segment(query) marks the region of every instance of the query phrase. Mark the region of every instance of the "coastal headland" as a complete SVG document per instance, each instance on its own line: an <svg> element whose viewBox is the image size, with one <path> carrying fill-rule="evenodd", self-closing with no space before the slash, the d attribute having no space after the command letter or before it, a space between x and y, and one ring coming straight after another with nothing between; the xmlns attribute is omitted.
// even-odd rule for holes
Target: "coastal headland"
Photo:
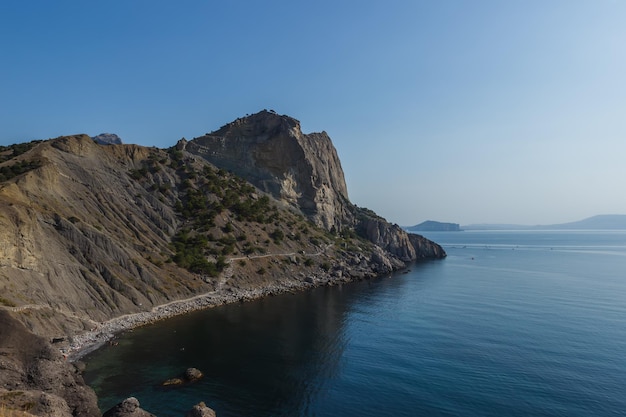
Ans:
<svg viewBox="0 0 626 417"><path fill-rule="evenodd" d="M17 359L17 348L7 339L1 340L0 390L0 407L27 411L33 415L50 415L49 404L15 394L17 388L56 396L56 415L99 415L93 395L71 363L109 340L118 332L191 311L291 291L383 276L418 259L442 258L446 254L439 245L388 222L370 210L353 205L349 199L339 159L327 133L302 134L297 120L267 110L236 120L204 136L190 140L182 139L168 150L117 143L103 144L84 134L0 147L0 308L14 330L20 322L25 332L38 338L56 363L76 377L77 390L92 411L77 408L68 393L52 393L50 386L32 377L32 359Z"/></svg>

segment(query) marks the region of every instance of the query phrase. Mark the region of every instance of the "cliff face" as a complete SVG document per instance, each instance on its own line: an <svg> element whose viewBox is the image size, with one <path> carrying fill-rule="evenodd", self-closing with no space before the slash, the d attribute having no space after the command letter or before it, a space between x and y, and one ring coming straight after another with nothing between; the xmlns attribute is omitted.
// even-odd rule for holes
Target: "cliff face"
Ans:
<svg viewBox="0 0 626 417"><path fill-rule="evenodd" d="M316 224L329 230L334 227L339 229L346 214L348 202L348 194L343 172L337 153L327 133L302 134L299 121L286 116L280 116L272 112L263 111L254 115L238 119L216 131L195 139L182 145L186 151L200 156L217 166L232 172L246 179L262 190L270 193L275 197L298 208Z"/></svg>
<svg viewBox="0 0 626 417"><path fill-rule="evenodd" d="M433 258L442 258L446 256L445 252L440 246L421 236L404 232L399 226L390 224L383 219L370 216L365 216L358 224L358 230L362 235L375 244L394 255L404 262L408 262L416 259Z"/></svg>

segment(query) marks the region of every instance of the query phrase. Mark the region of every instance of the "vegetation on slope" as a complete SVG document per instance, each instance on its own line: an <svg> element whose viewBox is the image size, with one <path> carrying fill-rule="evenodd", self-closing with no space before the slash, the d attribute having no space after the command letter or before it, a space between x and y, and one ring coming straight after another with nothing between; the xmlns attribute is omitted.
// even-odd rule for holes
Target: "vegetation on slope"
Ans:
<svg viewBox="0 0 626 417"><path fill-rule="evenodd" d="M41 162L37 160L30 160L26 159L18 160L13 160L17 157L27 152L42 141L38 140L27 143L15 144L7 146L0 146L0 182L8 180L31 170L41 166ZM4 163L10 161L12 163Z"/></svg>
<svg viewBox="0 0 626 417"><path fill-rule="evenodd" d="M174 147L166 151L154 150L139 168L132 169L127 174L134 180L140 182L145 189L161 200L170 202L180 217L181 223L171 238L172 255L165 259L152 259L154 263L172 262L182 268L208 278L215 278L228 266L231 259L240 259L238 266L243 267L247 258L275 254L298 254L302 259L302 265L308 268L317 266L327 271L331 268L328 260L316 262L307 255L336 244L340 251L359 251L371 245L348 229L340 235L330 233L315 226L300 214L288 209L241 178L213 166L203 160L186 155ZM165 181L161 173L173 170L176 179L173 183ZM265 275L268 268L260 267L255 270L257 275Z"/></svg>

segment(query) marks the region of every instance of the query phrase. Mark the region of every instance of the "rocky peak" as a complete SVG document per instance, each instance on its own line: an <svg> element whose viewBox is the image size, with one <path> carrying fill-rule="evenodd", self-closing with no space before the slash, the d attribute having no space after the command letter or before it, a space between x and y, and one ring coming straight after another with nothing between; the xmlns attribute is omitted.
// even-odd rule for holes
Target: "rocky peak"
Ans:
<svg viewBox="0 0 626 417"><path fill-rule="evenodd" d="M346 229L356 229L359 234L403 261L407 261L426 256L445 257L445 252L436 244L417 236L411 237L401 229L365 209L358 208L350 202L342 168L336 151L327 132L303 134L298 119L264 110L258 113L241 118L225 125L218 130L187 142L180 141L177 148L202 157L218 167L232 172L299 210L315 223L327 230L340 232Z"/></svg>
<svg viewBox="0 0 626 417"><path fill-rule="evenodd" d="M122 141L120 137L115 134L109 133L102 133L98 135L93 137L92 136L92 140L101 145L117 145L122 144Z"/></svg>
<svg viewBox="0 0 626 417"><path fill-rule="evenodd" d="M299 120L270 111L265 110L258 113L238 119L225 125L218 130L192 140L185 145L185 150L202 157L217 166L230 171L248 180L262 190L299 209L316 224L329 230L334 227L339 229L344 220L349 203L347 189L342 168L335 148L326 133L302 134Z"/></svg>

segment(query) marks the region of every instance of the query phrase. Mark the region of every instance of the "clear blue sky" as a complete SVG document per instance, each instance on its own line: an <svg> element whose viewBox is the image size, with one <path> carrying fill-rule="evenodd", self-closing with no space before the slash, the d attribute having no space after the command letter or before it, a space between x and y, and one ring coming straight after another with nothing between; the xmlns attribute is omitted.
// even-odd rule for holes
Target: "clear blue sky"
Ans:
<svg viewBox="0 0 626 417"><path fill-rule="evenodd" d="M626 11L626 0L523 0L275 1L45 1L10 0L0 2L0 145L76 133L117 133L125 142L167 148L184 136L188 139L216 129L235 118L267 108L300 119L305 133L325 130L330 134L342 160L351 200L401 225L412 225L428 219L462 223L499 222L529 224L545 224L572 221L597 214L626 213Z"/></svg>

